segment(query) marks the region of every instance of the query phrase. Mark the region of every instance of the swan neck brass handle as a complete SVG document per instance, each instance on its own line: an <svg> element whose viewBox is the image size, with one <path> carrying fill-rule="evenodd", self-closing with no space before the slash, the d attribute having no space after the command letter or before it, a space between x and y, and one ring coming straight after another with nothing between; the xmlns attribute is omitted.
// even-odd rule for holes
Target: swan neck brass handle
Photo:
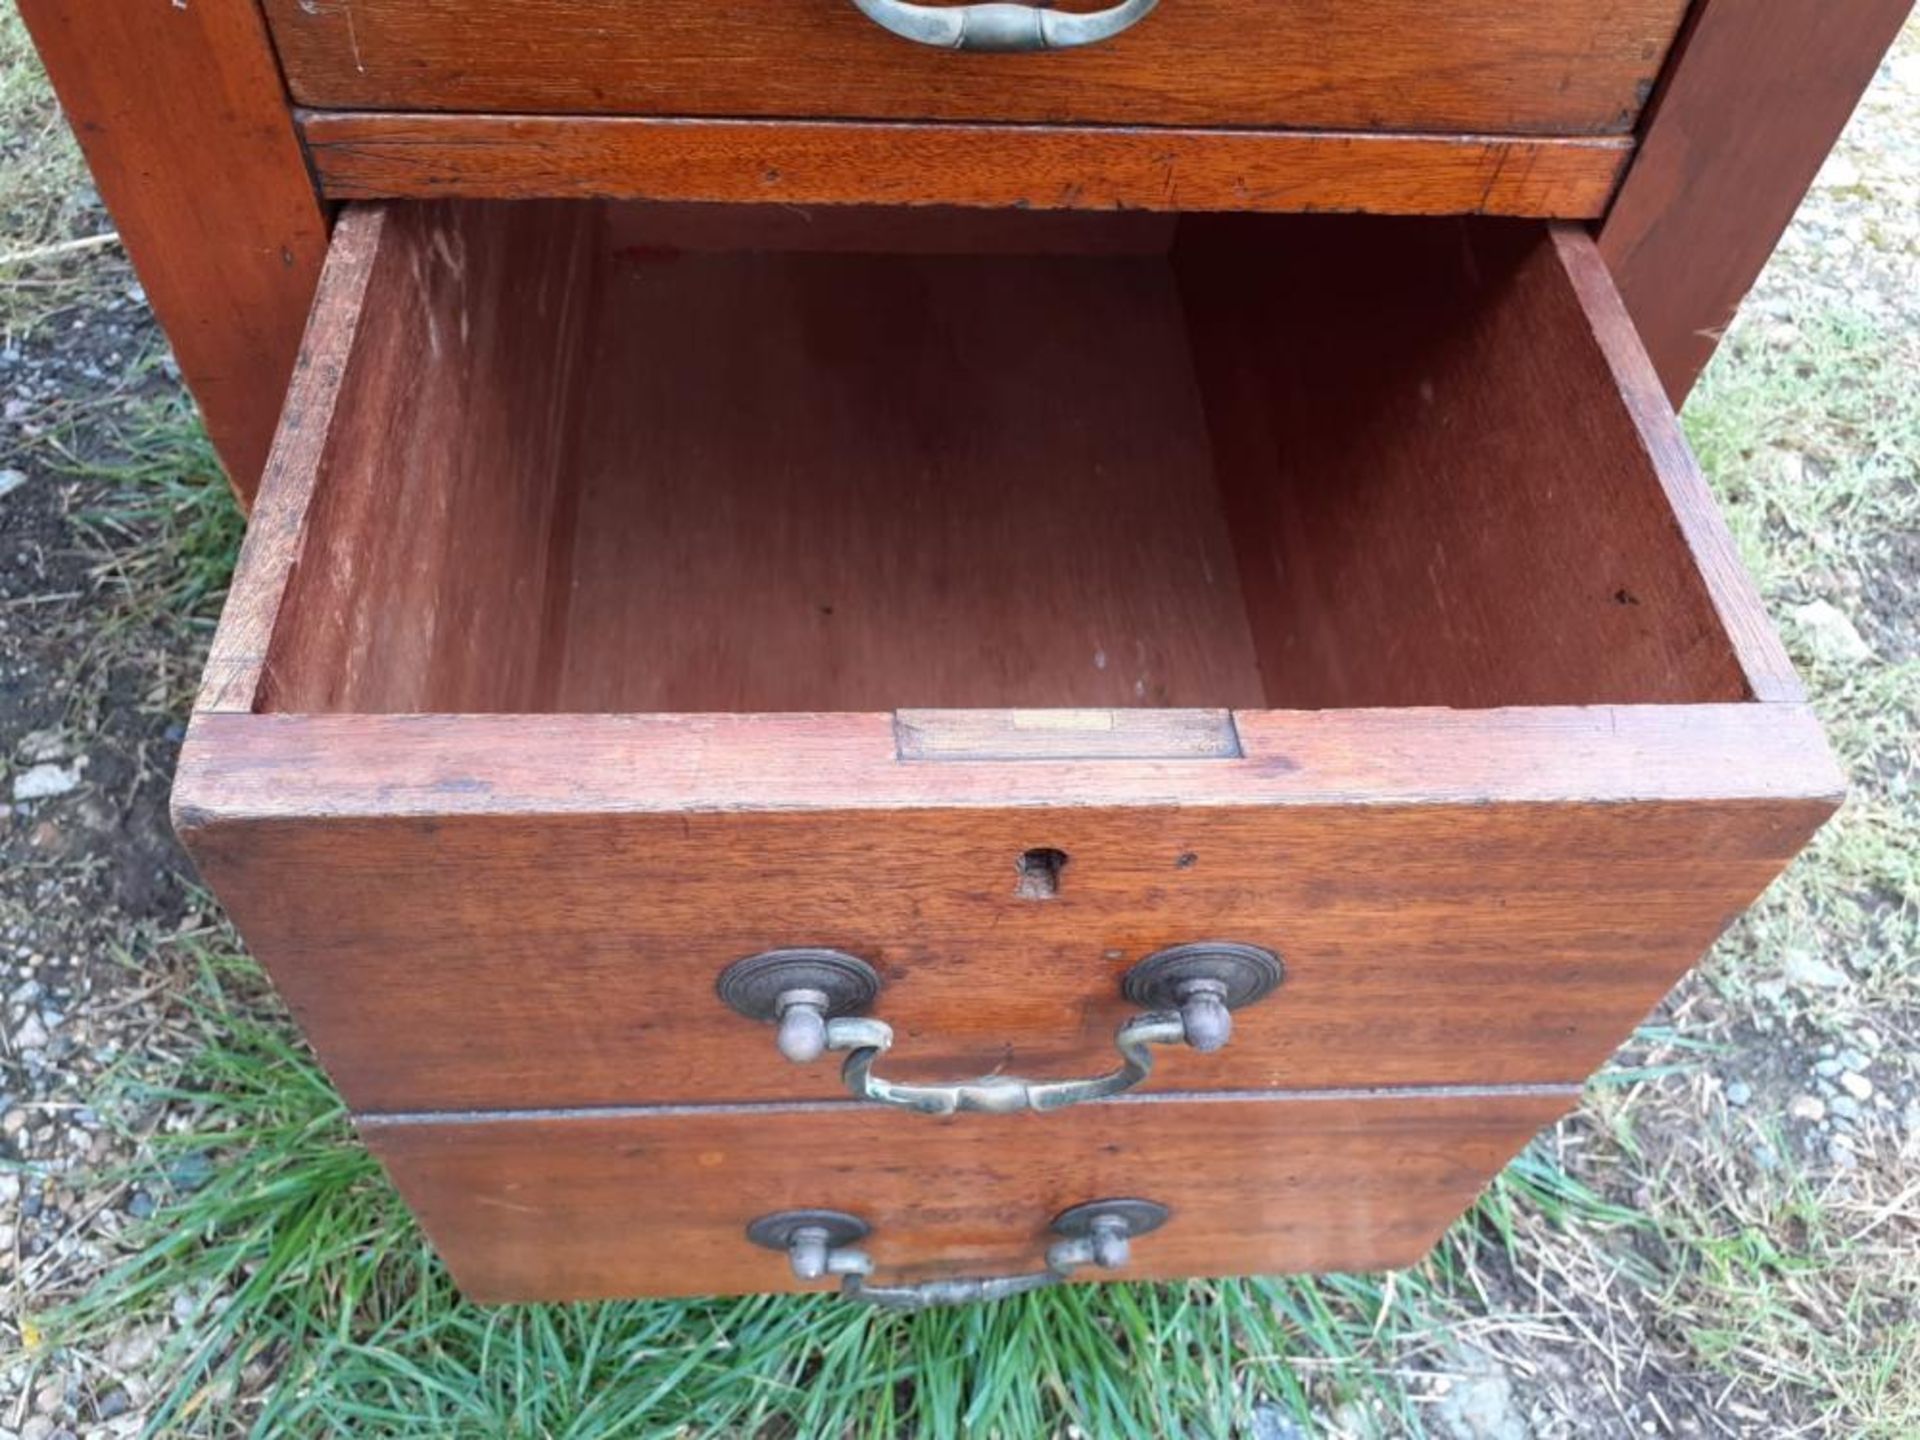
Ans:
<svg viewBox="0 0 1920 1440"><path fill-rule="evenodd" d="M807 1064L830 1052L844 1054L842 1081L853 1098L926 1114L1048 1112L1126 1092L1150 1077L1155 1063L1151 1046L1184 1045L1203 1054L1221 1049L1231 1037L1233 1010L1260 1000L1281 982L1283 971L1277 956L1258 947L1228 942L1200 942L1160 951L1137 964L1121 981L1125 997L1151 1008L1126 1020L1113 1037L1121 1063L1098 1075L1052 1081L998 1074L959 1082L908 1082L875 1074L875 1064L895 1043L892 1026L864 1013L882 988L878 972L857 957L828 949L791 949L767 952L735 963L719 978L720 997L741 1014L777 1024L777 1049L792 1063Z"/></svg>
<svg viewBox="0 0 1920 1440"><path fill-rule="evenodd" d="M950 1278L898 1286L875 1285L869 1279L875 1263L856 1243L872 1232L860 1217L833 1210L794 1210L763 1216L748 1226L747 1236L756 1246L786 1252L794 1278L807 1282L838 1276L841 1296L852 1302L900 1312L996 1300L1065 1282L1089 1264L1108 1271L1124 1268L1131 1260L1131 1239L1159 1228L1171 1216L1166 1207L1147 1199L1108 1199L1075 1206L1055 1217L1050 1228L1058 1238L1047 1248L1042 1269L1006 1275Z"/></svg>
<svg viewBox="0 0 1920 1440"><path fill-rule="evenodd" d="M1075 48L1104 41L1130 28L1154 9L1158 0L1130 0L1095 12L1072 12L1011 3L985 3L950 6L920 5L904 0L852 0L865 16L891 33L916 43L944 49L1012 53Z"/></svg>

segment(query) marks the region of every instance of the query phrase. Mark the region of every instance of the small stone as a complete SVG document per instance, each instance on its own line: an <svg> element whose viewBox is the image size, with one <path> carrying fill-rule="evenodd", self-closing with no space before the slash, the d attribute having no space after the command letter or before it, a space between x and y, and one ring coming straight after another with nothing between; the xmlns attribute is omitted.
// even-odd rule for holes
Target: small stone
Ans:
<svg viewBox="0 0 1920 1440"><path fill-rule="evenodd" d="M1783 964L1783 973L1789 982L1801 988L1840 988L1848 985L1850 980L1846 973L1815 955L1804 952L1795 951L1788 953Z"/></svg>
<svg viewBox="0 0 1920 1440"><path fill-rule="evenodd" d="M70 793L80 785L82 771L85 765L85 757L80 757L68 765L45 763L33 765L15 775L12 784L12 799L18 804L58 797Z"/></svg>
<svg viewBox="0 0 1920 1440"><path fill-rule="evenodd" d="M26 484L28 478L25 472L17 469L6 468L0 470L0 499Z"/></svg>
<svg viewBox="0 0 1920 1440"><path fill-rule="evenodd" d="M1872 1082L1862 1075L1848 1070L1839 1076L1839 1084L1855 1101L1864 1101L1872 1096L1874 1089Z"/></svg>
<svg viewBox="0 0 1920 1440"><path fill-rule="evenodd" d="M65 735L59 728L31 732L22 739L18 747L20 759L29 764L60 761L68 758L69 746Z"/></svg>
<svg viewBox="0 0 1920 1440"><path fill-rule="evenodd" d="M191 1191L205 1184L212 1176L212 1163L203 1153L194 1152L183 1156L169 1168L167 1173L169 1182L176 1190Z"/></svg>
<svg viewBox="0 0 1920 1440"><path fill-rule="evenodd" d="M1849 617L1829 601L1820 599L1791 609L1789 616L1803 637L1810 652L1818 661L1839 667L1857 666L1871 658L1872 650Z"/></svg>
<svg viewBox="0 0 1920 1440"><path fill-rule="evenodd" d="M148 1219L155 1213L156 1203L152 1195L143 1190L136 1190L129 1198L125 1207L127 1214L138 1220Z"/></svg>
<svg viewBox="0 0 1920 1440"><path fill-rule="evenodd" d="M12 1037L13 1044L17 1050L35 1050L43 1048L47 1043L49 1038L48 1033L39 1016L29 1012L14 1031Z"/></svg>
<svg viewBox="0 0 1920 1440"><path fill-rule="evenodd" d="M1851 1122L1858 1119L1860 1112L1859 1103L1847 1095L1836 1095L1828 1103L1830 1112L1836 1119Z"/></svg>
<svg viewBox="0 0 1920 1440"><path fill-rule="evenodd" d="M146 1365L158 1352L162 1335L158 1327L132 1329L117 1337L106 1345L102 1353L102 1360L113 1370L123 1372L137 1370Z"/></svg>
<svg viewBox="0 0 1920 1440"><path fill-rule="evenodd" d="M1835 1135L1829 1142L1827 1154L1829 1160L1837 1169L1848 1170L1856 1168L1858 1161L1843 1136Z"/></svg>
<svg viewBox="0 0 1920 1440"><path fill-rule="evenodd" d="M100 1398L96 1406L96 1418L103 1420L111 1420L125 1413L130 1405L130 1400L125 1390L116 1388Z"/></svg>
<svg viewBox="0 0 1920 1440"><path fill-rule="evenodd" d="M55 1427L55 1421L49 1416L41 1414L30 1416L23 1424L19 1432L20 1440L51 1440Z"/></svg>
<svg viewBox="0 0 1920 1440"><path fill-rule="evenodd" d="M1727 1101L1733 1106L1746 1106L1752 1099L1753 1093L1750 1084L1741 1080L1733 1080L1727 1084L1725 1091Z"/></svg>
<svg viewBox="0 0 1920 1440"><path fill-rule="evenodd" d="M1870 1063L1867 1058L1858 1051L1853 1049L1846 1049L1841 1051L1838 1057L1845 1069L1858 1072L1867 1069Z"/></svg>
<svg viewBox="0 0 1920 1440"><path fill-rule="evenodd" d="M1817 1123L1826 1116L1826 1103L1814 1095L1801 1095L1794 1098L1788 1106L1788 1113L1791 1118L1811 1123Z"/></svg>
<svg viewBox="0 0 1920 1440"><path fill-rule="evenodd" d="M1267 1403L1256 1406L1251 1415L1250 1440L1308 1440L1308 1434L1288 1411L1278 1405Z"/></svg>
<svg viewBox="0 0 1920 1440"><path fill-rule="evenodd" d="M1836 1058L1829 1058L1817 1061L1813 1068L1815 1074L1823 1078L1831 1079L1840 1075L1845 1068L1842 1062Z"/></svg>

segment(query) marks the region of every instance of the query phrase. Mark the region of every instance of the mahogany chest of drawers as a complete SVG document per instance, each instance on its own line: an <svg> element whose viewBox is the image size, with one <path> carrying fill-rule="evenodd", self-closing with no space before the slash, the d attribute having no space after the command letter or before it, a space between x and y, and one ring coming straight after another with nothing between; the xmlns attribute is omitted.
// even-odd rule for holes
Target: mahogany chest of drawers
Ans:
<svg viewBox="0 0 1920 1440"><path fill-rule="evenodd" d="M913 1308L1103 1274L1169 1277L1403 1265L1422 1253L1832 812L1842 783L1673 416L1907 6L1817 4L1163 0L1040 11L850 0L574 0L539 8L490 0L22 0L30 23L252 519L175 786L179 829L464 1288L483 1299L743 1292L838 1284L852 1299Z"/></svg>

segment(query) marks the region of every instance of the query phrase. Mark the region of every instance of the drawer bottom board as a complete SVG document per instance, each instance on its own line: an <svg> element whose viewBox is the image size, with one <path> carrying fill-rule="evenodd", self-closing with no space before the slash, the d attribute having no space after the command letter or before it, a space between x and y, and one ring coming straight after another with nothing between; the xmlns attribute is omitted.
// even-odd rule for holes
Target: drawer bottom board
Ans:
<svg viewBox="0 0 1920 1440"><path fill-rule="evenodd" d="M764 1214L807 1207L851 1212L872 1226L864 1245L883 1284L1021 1271L1040 1264L1053 1216L1078 1203L1121 1196L1156 1200L1172 1212L1163 1228L1134 1242L1131 1264L1104 1278L1150 1279L1389 1268L1416 1262L1522 1145L1572 1107L1579 1091L1565 1086L1523 1089L1158 1096L1106 1102L1047 1115L927 1117L847 1103L365 1116L359 1126L471 1298L508 1301L742 1293L802 1289L781 1257L748 1243L746 1226Z"/></svg>

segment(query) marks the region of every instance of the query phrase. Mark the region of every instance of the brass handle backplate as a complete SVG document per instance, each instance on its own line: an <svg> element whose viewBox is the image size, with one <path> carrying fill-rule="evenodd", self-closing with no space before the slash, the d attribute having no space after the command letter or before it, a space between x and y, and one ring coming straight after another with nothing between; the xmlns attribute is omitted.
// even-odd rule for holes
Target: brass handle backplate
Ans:
<svg viewBox="0 0 1920 1440"><path fill-rule="evenodd" d="M1206 1054L1222 1048L1231 1036L1233 1010L1260 1000L1280 984L1284 973L1277 955L1258 947L1230 942L1203 942L1164 949L1137 964L1121 981L1126 998L1150 1008L1123 1023L1114 1038L1122 1063L1098 1076L1040 1081L1000 1075L944 1084L895 1081L873 1073L875 1062L894 1044L892 1027L863 1013L878 996L882 981L871 965L842 951L809 948L776 950L738 961L723 973L717 986L722 1000L744 1016L778 1024L777 1047L791 1063L810 1063L829 1051L845 1053L841 1077L852 1097L927 1114L1044 1112L1125 1092L1149 1078L1154 1064L1150 1046L1182 1044Z"/></svg>
<svg viewBox="0 0 1920 1440"><path fill-rule="evenodd" d="M1050 1227L1058 1239L1047 1249L1042 1269L1009 1275L955 1278L902 1286L875 1286L867 1280L874 1266L870 1255L854 1245L872 1232L860 1217L833 1210L789 1210L761 1217L748 1226L747 1237L756 1245L786 1253L794 1276L804 1282L839 1276L841 1295L851 1301L901 1312L998 1299L1062 1283L1088 1264L1114 1271L1130 1263L1132 1238L1159 1228L1171 1215L1166 1207L1152 1201L1132 1198L1102 1200L1075 1206L1055 1217Z"/></svg>
<svg viewBox="0 0 1920 1440"><path fill-rule="evenodd" d="M1117 35L1136 24L1154 9L1158 0L1128 0L1101 11L1081 13L1009 3L986 3L951 6L928 6L901 0L852 0L864 15L889 32L920 44L946 49L1001 52L1028 52L1073 48L1097 43Z"/></svg>

